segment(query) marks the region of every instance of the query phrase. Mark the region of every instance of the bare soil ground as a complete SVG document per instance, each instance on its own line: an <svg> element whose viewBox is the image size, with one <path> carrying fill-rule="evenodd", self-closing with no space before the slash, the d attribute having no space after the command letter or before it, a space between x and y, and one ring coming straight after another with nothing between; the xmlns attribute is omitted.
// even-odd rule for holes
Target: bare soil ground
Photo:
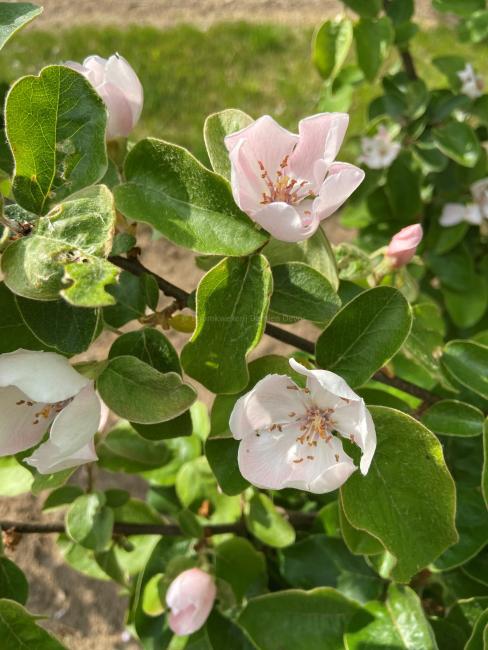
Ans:
<svg viewBox="0 0 488 650"><path fill-rule="evenodd" d="M96 23L100 25L111 25L124 26L132 24L143 24L158 27L165 27L184 22L190 23L204 27L216 22L242 20L254 22L264 22L303 25L315 24L322 19L333 16L342 11L343 5L337 0L81 0L77 2L70 0L43 0L40 4L44 4L44 15L36 20L36 26L46 28L67 26L77 24ZM429 0L417 0L419 18L426 22L436 20Z"/></svg>

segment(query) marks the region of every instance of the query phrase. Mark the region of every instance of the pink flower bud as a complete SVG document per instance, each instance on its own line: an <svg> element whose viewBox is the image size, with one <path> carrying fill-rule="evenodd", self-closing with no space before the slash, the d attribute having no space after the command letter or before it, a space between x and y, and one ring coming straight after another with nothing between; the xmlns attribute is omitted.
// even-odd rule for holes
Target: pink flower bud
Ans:
<svg viewBox="0 0 488 650"><path fill-rule="evenodd" d="M65 65L84 75L105 103L108 111L107 140L111 140L120 137L127 137L138 122L143 107L143 88L135 72L126 60L121 55L115 54L106 59L93 55L86 58L82 64L68 60Z"/></svg>
<svg viewBox="0 0 488 650"><path fill-rule="evenodd" d="M206 621L213 607L217 592L214 580L209 574L197 568L184 571L178 575L170 585L166 594L166 604L171 610L168 617L168 625L176 635L182 636L191 634L201 628Z"/></svg>
<svg viewBox="0 0 488 650"><path fill-rule="evenodd" d="M422 225L418 224L414 224L403 229L396 234L389 243L386 253L387 257L392 261L394 268L399 268L408 264L415 254L416 250L422 239L423 235Z"/></svg>

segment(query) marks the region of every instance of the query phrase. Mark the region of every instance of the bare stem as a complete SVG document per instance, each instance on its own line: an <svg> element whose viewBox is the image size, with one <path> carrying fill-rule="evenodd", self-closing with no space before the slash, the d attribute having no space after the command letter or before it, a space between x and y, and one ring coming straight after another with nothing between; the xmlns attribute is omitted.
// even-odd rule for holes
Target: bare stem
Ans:
<svg viewBox="0 0 488 650"><path fill-rule="evenodd" d="M185 306L189 297L189 293L173 284L146 268L138 259L113 256L108 259L117 266L137 276L147 273L155 279L160 289L164 294L177 300L181 308ZM390 377L379 371L372 377L377 381L399 389L420 399L428 405L438 401L437 397L426 390L409 382L396 377ZM303 351L311 355L315 355L315 343L272 324L266 323L265 333L273 338Z"/></svg>

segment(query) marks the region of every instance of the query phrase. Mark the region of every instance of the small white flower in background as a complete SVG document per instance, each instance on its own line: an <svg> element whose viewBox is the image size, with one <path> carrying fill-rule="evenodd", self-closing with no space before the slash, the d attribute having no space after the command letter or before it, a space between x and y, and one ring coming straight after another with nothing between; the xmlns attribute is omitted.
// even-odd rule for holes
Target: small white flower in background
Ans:
<svg viewBox="0 0 488 650"><path fill-rule="evenodd" d="M484 91L484 81L482 77L477 75L476 74L472 65L468 63L463 70L457 73L458 76L462 83L461 91L471 99L475 99L483 95Z"/></svg>
<svg viewBox="0 0 488 650"><path fill-rule="evenodd" d="M82 64L68 60L65 65L84 75L104 101L108 111L107 140L112 140L119 137L127 137L138 122L143 106L143 89L139 79L129 63L120 54L115 54L106 59L94 55L87 57Z"/></svg>
<svg viewBox="0 0 488 650"><path fill-rule="evenodd" d="M166 593L166 604L171 610L168 616L168 623L171 630L178 636L188 635L200 629L206 621L212 609L217 593L216 585L213 578L206 572L197 568L193 568L180 573L171 583Z"/></svg>
<svg viewBox="0 0 488 650"><path fill-rule="evenodd" d="M390 133L383 124L378 129L376 136L370 137L363 137L361 140L362 155L358 158L358 162L366 164L371 169L379 169L388 168L397 157L401 149L401 144L393 141Z"/></svg>
<svg viewBox="0 0 488 650"><path fill-rule="evenodd" d="M42 474L49 474L97 460L93 439L100 425L102 409L92 381L78 373L63 356L50 352L20 350L0 355L0 456L12 455L30 448L40 442L49 429L49 439L38 447L25 461L36 468Z"/></svg>
<svg viewBox="0 0 488 650"><path fill-rule="evenodd" d="M488 177L471 185L470 189L473 199L472 203L465 204L449 203L444 206L439 222L443 227L450 227L458 224L462 222L466 222L472 225L481 225L484 219L488 219Z"/></svg>
<svg viewBox="0 0 488 650"><path fill-rule="evenodd" d="M289 363L295 371L308 377L306 389L299 388L288 376L272 374L259 381L253 389L237 401L230 418L230 429L234 437L240 441L238 456L239 469L244 477L257 487L268 489L296 488L319 494L335 490L341 486L356 469L352 459L344 452L341 440L337 433L357 444L363 453L359 468L364 475L368 472L376 447L376 434L373 421L363 399L353 392L340 376L326 370L309 370L292 358Z"/></svg>
<svg viewBox="0 0 488 650"><path fill-rule="evenodd" d="M290 133L269 116L263 116L247 127L226 137L225 142L231 162L231 184L235 203L253 220L277 239L288 242L298 242L311 237L316 231L321 221L334 213L358 187L364 178L364 171L350 164L335 161L347 129L349 117L346 113L321 113L299 121L299 134Z"/></svg>

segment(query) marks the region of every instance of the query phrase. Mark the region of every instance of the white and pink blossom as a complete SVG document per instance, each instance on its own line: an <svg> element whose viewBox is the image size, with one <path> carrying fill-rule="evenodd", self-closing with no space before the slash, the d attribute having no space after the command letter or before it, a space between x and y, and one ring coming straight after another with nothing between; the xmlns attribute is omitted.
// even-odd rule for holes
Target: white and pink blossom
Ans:
<svg viewBox="0 0 488 650"><path fill-rule="evenodd" d="M391 134L384 125L380 125L376 134L372 137L363 137L361 140L362 155L358 158L358 162L366 164L371 169L379 169L388 168L396 158L400 152L401 148L401 144L393 141Z"/></svg>
<svg viewBox="0 0 488 650"><path fill-rule="evenodd" d="M138 122L142 110L144 96L141 82L131 66L120 54L114 54L107 59L94 55L85 58L82 64L72 61L67 61L65 65L84 75L105 103L108 112L107 139L112 140L119 137L127 137Z"/></svg>
<svg viewBox="0 0 488 650"><path fill-rule="evenodd" d="M461 92L473 100L483 95L484 91L484 82L483 78L475 73L473 66L469 63L467 63L464 69L458 72L457 75L462 83Z"/></svg>
<svg viewBox="0 0 488 650"><path fill-rule="evenodd" d="M95 391L93 382L77 372L62 355L50 352L20 350L0 355L0 408L2 415L0 421L0 456L12 455L31 448L40 443L46 433L50 432L49 439L36 448L25 461L36 468L42 474L49 474L97 460L94 444L94 436L98 429L101 419L101 403Z"/></svg>
<svg viewBox="0 0 488 650"><path fill-rule="evenodd" d="M166 603L170 610L168 617L168 623L171 630L178 636L188 635L200 629L205 623L212 609L216 597L217 591L214 579L206 572L198 568L192 568L181 573L172 581L166 594Z"/></svg>
<svg viewBox="0 0 488 650"><path fill-rule="evenodd" d="M473 183L470 188L473 201L465 204L457 203L449 203L444 206L439 222L443 227L450 227L466 221L469 225L481 225L484 219L488 219L488 177Z"/></svg>
<svg viewBox="0 0 488 650"><path fill-rule="evenodd" d="M423 237L423 230L421 224L414 224L404 228L394 235L389 244L386 251L386 256L394 268L400 268L409 263L414 256L419 245Z"/></svg>
<svg viewBox="0 0 488 650"><path fill-rule="evenodd" d="M302 389L286 375L270 374L257 383L253 389L237 401L230 417L230 429L234 437L240 441L238 456L239 468L244 478L257 487L267 489L295 488L319 494L332 491L340 487L356 469L353 459L344 451L341 436L355 443L362 451L360 469L363 475L368 472L376 447L376 434L373 420L362 399L335 373L324 370L310 370L291 358L290 365L295 371L307 377L306 388Z"/></svg>
<svg viewBox="0 0 488 650"><path fill-rule="evenodd" d="M347 129L349 118L345 113L324 113L309 117L299 122L299 135L287 131L269 116L263 116L247 127L226 137L225 143L230 155L232 192L237 205L257 223L277 239L288 242L297 242L311 237L319 227L320 221L332 215L356 189L364 178L364 172L353 165L335 161Z"/></svg>

